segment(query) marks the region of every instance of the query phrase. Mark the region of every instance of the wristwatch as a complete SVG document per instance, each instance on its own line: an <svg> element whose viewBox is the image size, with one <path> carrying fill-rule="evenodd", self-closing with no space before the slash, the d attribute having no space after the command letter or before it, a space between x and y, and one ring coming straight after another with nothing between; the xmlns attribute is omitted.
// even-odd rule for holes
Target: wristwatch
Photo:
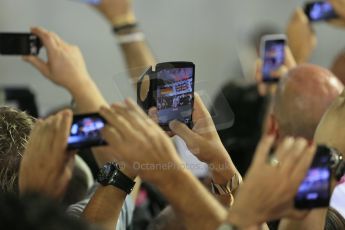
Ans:
<svg viewBox="0 0 345 230"><path fill-rule="evenodd" d="M97 179L97 180L101 185L106 186L111 185L122 190L128 194L130 194L133 189L135 182L130 178L121 172L121 171L118 165L114 162L109 162L101 168L98 174Z"/></svg>
<svg viewBox="0 0 345 230"><path fill-rule="evenodd" d="M331 157L330 160L330 167L332 170L334 174L337 181L340 181L343 176L344 176L345 172L345 163L343 155L336 149L334 148L330 148Z"/></svg>

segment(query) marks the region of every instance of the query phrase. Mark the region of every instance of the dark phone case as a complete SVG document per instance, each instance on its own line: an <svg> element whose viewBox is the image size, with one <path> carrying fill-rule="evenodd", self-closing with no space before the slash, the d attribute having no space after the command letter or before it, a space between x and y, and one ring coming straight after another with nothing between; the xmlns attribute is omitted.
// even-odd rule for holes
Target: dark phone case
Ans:
<svg viewBox="0 0 345 230"><path fill-rule="evenodd" d="M311 19L310 13L311 15L311 10L315 3L316 4L321 4L326 2L324 1L312 1L314 2L309 2L305 4L304 8L304 12L308 18L309 21L312 22L318 22L327 21L333 19L335 19L339 17L336 13L334 10L334 14L331 15L326 17L321 18L316 20L312 18Z"/></svg>
<svg viewBox="0 0 345 230"><path fill-rule="evenodd" d="M102 146L107 145L106 141L101 138L99 140L95 141L86 142L80 143L68 144L68 145L67 149L70 150L82 149L86 149L97 146ZM72 125L77 122L85 118L90 117L95 117L100 118L106 125L107 121L97 113L87 113L89 114L74 115L73 118Z"/></svg>
<svg viewBox="0 0 345 230"><path fill-rule="evenodd" d="M299 200L295 199L294 204L295 208L300 210L311 209L315 208L328 207L329 205L331 195L330 192L331 185L332 171L330 167L331 154L331 150L327 147L322 145L319 145L310 168L315 167L320 167L320 166L324 167L328 167L328 168L330 175L328 182L328 195L326 199L309 200L303 199L305 200ZM321 162L322 161L320 160L324 158L328 158L328 162L327 163Z"/></svg>
<svg viewBox="0 0 345 230"><path fill-rule="evenodd" d="M30 33L0 33L0 54L3 55L38 55L41 47L42 47L42 43L41 41L37 36Z"/></svg>
<svg viewBox="0 0 345 230"><path fill-rule="evenodd" d="M181 68L192 67L193 69L193 94L194 96L195 74L195 67L194 63L190 62L166 62L162 63L157 63L156 67L154 72L151 65L144 72L139 79L137 85L137 102L140 107L147 113L148 113L149 109L157 106L157 97L156 93L157 89L157 77L156 73L161 70L165 69L176 68ZM148 75L150 80L149 92L145 100L143 102L140 97L141 88L143 80L146 75ZM169 124L159 124L163 130L168 131L170 131ZM189 128L193 128L192 118L191 116L191 122L187 123L185 123ZM192 109L194 106L194 97L193 95L192 102Z"/></svg>

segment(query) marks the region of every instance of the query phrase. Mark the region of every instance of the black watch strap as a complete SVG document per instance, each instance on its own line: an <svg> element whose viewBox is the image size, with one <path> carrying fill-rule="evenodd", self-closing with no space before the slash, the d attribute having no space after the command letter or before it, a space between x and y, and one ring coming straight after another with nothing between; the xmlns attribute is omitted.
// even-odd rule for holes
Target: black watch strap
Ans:
<svg viewBox="0 0 345 230"><path fill-rule="evenodd" d="M121 171L119 166L114 162L110 162L105 165L101 168L97 178L97 180L101 185L106 186L111 185L122 190L128 194L130 194L133 189L135 182L130 178L123 173Z"/></svg>
<svg viewBox="0 0 345 230"><path fill-rule="evenodd" d="M130 194L133 189L135 182L130 178L121 172L120 168L116 165L116 169L113 174L113 176L109 178L109 182L107 183L110 185L112 185L124 191L128 194Z"/></svg>

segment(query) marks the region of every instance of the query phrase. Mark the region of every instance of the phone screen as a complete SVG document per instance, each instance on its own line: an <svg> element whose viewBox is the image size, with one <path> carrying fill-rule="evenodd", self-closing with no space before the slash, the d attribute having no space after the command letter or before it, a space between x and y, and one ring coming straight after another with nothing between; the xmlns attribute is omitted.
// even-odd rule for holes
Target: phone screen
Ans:
<svg viewBox="0 0 345 230"><path fill-rule="evenodd" d="M37 36L29 33L0 33L0 54L7 55L37 55L41 46L41 44Z"/></svg>
<svg viewBox="0 0 345 230"><path fill-rule="evenodd" d="M263 64L262 71L263 77L263 81L266 82L275 82L279 81L279 77L272 76L272 72L278 70L283 64L284 66L285 56L285 39L279 39L275 40L266 40L264 45Z"/></svg>
<svg viewBox="0 0 345 230"><path fill-rule="evenodd" d="M305 12L310 21L314 21L313 22L326 20L333 19L338 17L331 4L325 1L319 1L317 2L307 3L305 7Z"/></svg>
<svg viewBox="0 0 345 230"><path fill-rule="evenodd" d="M105 120L98 114L95 113L93 114L77 115L73 117L73 120L71 128L70 135L68 139L68 149L79 149L86 148L94 146L104 145L106 144L100 134L100 130L105 126Z"/></svg>
<svg viewBox="0 0 345 230"><path fill-rule="evenodd" d="M173 120L178 120L190 126L192 122L192 114L194 98L194 67L190 66L192 67L165 68L157 71L157 108L159 123L163 128L168 129L169 122Z"/></svg>
<svg viewBox="0 0 345 230"><path fill-rule="evenodd" d="M319 147L312 164L305 178L301 184L298 190L297 194L295 198L295 204L296 208L303 209L307 209L319 207L324 207L329 205L330 197L330 188L331 178L332 174L329 166L330 156L329 149L325 147Z"/></svg>

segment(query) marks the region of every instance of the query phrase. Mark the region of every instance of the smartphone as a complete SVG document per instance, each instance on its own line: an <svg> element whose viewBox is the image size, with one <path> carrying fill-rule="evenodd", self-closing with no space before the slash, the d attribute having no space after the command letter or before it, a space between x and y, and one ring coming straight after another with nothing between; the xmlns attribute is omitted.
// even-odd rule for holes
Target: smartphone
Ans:
<svg viewBox="0 0 345 230"><path fill-rule="evenodd" d="M326 21L327 20L339 18L336 12L334 11L333 7L329 2L325 1L313 1L315 2L310 2L305 4L304 11L307 16L309 20L309 21L314 22Z"/></svg>
<svg viewBox="0 0 345 230"><path fill-rule="evenodd" d="M38 37L37 36L30 33L0 33L0 54L5 55L38 55L41 47L42 47L42 43Z"/></svg>
<svg viewBox="0 0 345 230"><path fill-rule="evenodd" d="M272 72L278 70L283 64L284 66L285 58L285 49L286 41L287 39L285 35L281 34L277 34L275 35L267 35L262 37L261 42L261 58L263 62L262 70L262 74L263 78L262 81L266 83L276 83L280 80L279 76L272 76Z"/></svg>
<svg viewBox="0 0 345 230"><path fill-rule="evenodd" d="M96 5L101 4L99 3L103 0L71 0L73 1L77 1L89 4Z"/></svg>
<svg viewBox="0 0 345 230"><path fill-rule="evenodd" d="M137 87L138 97L138 104L147 112L152 106L157 108L158 123L164 130L169 131L169 123L174 120L178 120L185 123L190 128L193 126L192 121L192 115L194 103L194 93L195 71L195 65L191 62L168 62L157 64L154 69L150 67L146 70L140 79ZM150 82L149 91L145 100L143 101L139 98L142 81L144 76L149 76Z"/></svg>
<svg viewBox="0 0 345 230"><path fill-rule="evenodd" d="M105 119L101 117L98 113L87 114L77 115L73 116L73 121L71 126L70 135L68 139L68 150L90 148L90 147L106 145L106 141L102 138L100 134L100 130L104 127L106 123Z"/></svg>
<svg viewBox="0 0 345 230"><path fill-rule="evenodd" d="M295 207L298 209L309 209L323 207L328 207L330 200L330 190L332 173L330 165L331 163L331 149L325 146L318 146L317 151L314 158L311 166L307 173L305 178L301 184L295 197Z"/></svg>

